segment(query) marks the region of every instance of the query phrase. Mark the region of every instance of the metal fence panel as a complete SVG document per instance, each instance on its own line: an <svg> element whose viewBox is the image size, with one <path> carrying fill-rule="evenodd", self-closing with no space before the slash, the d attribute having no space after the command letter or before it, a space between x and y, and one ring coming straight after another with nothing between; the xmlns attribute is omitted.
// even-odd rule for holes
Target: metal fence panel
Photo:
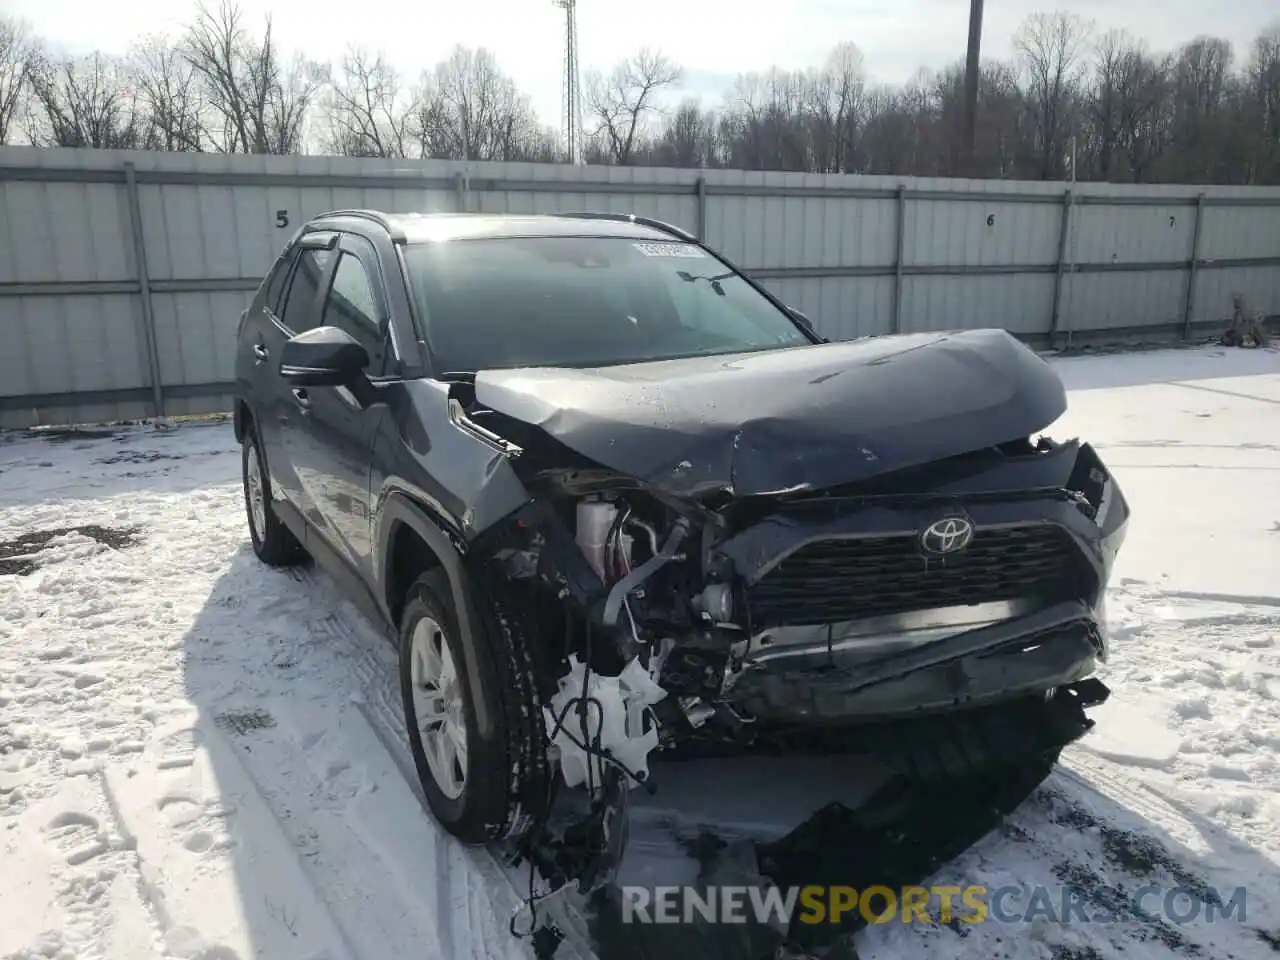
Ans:
<svg viewBox="0 0 1280 960"><path fill-rule="evenodd" d="M1203 212L1201 256L1210 259L1237 259L1253 257L1280 257L1280 207L1233 207L1206 207Z"/></svg>
<svg viewBox="0 0 1280 960"><path fill-rule="evenodd" d="M1015 274L990 276L918 276L905 279L903 293L903 323L901 332L905 333L944 329L969 329L987 327L1001 327L1017 334L1033 336L1045 334L1045 318L1052 307L1053 278L1049 275Z"/></svg>
<svg viewBox="0 0 1280 960"><path fill-rule="evenodd" d="M1030 265L1050 265L1056 260L1060 204L1054 198L1047 202L984 202L929 200L910 203L906 209L907 262L911 264L947 266Z"/></svg>
<svg viewBox="0 0 1280 960"><path fill-rule="evenodd" d="M1176 332L1229 315L1231 293L1242 292L1262 313L1280 313L1280 189L982 181L715 170L690 170L310 157L260 157L0 147L0 325L9 348L0 353L0 426L224 410L229 403L234 329L240 312L283 243L310 217L334 209L361 207L397 212L541 213L592 210L645 215L675 224L701 237L836 339L911 331L1000 326L1036 343L1146 331Z"/></svg>
<svg viewBox="0 0 1280 960"><path fill-rule="evenodd" d="M803 312L817 323L820 317L822 334L834 340L886 334L890 331L892 319L893 282L891 278L877 277L844 277L834 278L764 280L763 285L772 293L790 306Z"/></svg>
<svg viewBox="0 0 1280 960"><path fill-rule="evenodd" d="M240 313L252 292L217 292L207 293L153 294L162 383L166 386L229 383L234 379L235 336Z"/></svg>
<svg viewBox="0 0 1280 960"><path fill-rule="evenodd" d="M1190 258L1196 208L1184 204L1133 207L1111 206L1082 206L1076 211L1077 221L1074 230L1074 262L1083 264L1156 263L1185 261Z"/></svg>
<svg viewBox="0 0 1280 960"><path fill-rule="evenodd" d="M1177 271L1159 273L1113 272L1087 272L1072 274L1064 286L1061 332L1074 334L1083 331L1114 331L1145 327L1168 327L1175 330L1181 321L1184 299L1183 285L1185 273Z"/></svg>

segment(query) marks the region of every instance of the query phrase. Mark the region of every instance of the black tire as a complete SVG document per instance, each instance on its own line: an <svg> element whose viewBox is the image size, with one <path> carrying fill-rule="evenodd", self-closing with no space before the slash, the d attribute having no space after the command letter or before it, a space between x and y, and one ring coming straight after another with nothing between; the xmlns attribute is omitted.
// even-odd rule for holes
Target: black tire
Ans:
<svg viewBox="0 0 1280 960"><path fill-rule="evenodd" d="M529 655L531 638L525 622L498 584L474 585L479 635L462 638L446 573L438 568L419 577L410 588L400 627L400 675L405 718L411 751L430 810L442 827L465 844L480 845L520 837L541 818L547 806L550 780L546 733ZM415 631L423 620L433 620L441 629L437 641L447 644L457 676L466 733L466 768L459 796L450 797L440 785L428 762L414 697L413 644ZM479 738L475 706L479 704L494 717L494 737L487 742ZM469 644L479 657L480 689L473 688L465 666L464 644Z"/></svg>
<svg viewBox="0 0 1280 960"><path fill-rule="evenodd" d="M253 430L246 425L242 442L242 481L247 519L252 545L256 556L266 564L279 567L292 566L302 563L306 558L305 550L290 530L279 520L274 511L270 479ZM251 490L251 477L255 465L262 498L261 522L255 519L254 494Z"/></svg>

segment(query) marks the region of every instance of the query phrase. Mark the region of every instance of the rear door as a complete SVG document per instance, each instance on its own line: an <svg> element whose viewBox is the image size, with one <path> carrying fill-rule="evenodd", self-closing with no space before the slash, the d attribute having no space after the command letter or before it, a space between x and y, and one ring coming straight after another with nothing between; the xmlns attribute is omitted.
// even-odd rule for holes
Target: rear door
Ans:
<svg viewBox="0 0 1280 960"><path fill-rule="evenodd" d="M273 433L270 426L270 411L274 401L275 386L271 367L267 362L269 355L278 352L283 336L278 326L278 314L298 250L290 243L282 251L241 318L237 339L236 369L238 394L247 402L254 421L260 449L265 457L268 440Z"/></svg>
<svg viewBox="0 0 1280 960"><path fill-rule="evenodd" d="M264 368L255 358L252 348L263 340L267 328L271 326L288 279L296 249L291 245L286 245L277 258L256 292L251 302L242 314L237 334L236 372L239 392L253 406L257 399L255 393L263 387Z"/></svg>
<svg viewBox="0 0 1280 960"><path fill-rule="evenodd" d="M291 503L305 516L309 513L305 491L285 443L286 434L307 412L298 392L279 376L281 348L287 340L318 325L325 291L335 263L337 235L332 232L304 234L299 240L286 291L281 299L278 315L272 318L271 329L254 347L255 357L265 371L264 410L261 416L261 437L275 494Z"/></svg>

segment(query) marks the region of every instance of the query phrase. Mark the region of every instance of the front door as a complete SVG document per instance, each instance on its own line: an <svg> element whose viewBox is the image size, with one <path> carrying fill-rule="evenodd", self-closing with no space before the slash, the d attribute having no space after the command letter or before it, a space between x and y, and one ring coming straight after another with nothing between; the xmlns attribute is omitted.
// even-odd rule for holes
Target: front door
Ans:
<svg viewBox="0 0 1280 960"><path fill-rule="evenodd" d="M383 403L364 408L347 387L308 387L302 390L305 414L293 420L285 438L287 454L298 475L310 533L319 534L350 568L368 582L371 565L371 504L370 479L373 443L387 408ZM342 235L330 285L322 294L319 325L342 328L365 347L371 359L365 373L374 380L382 378L387 361L387 303L372 245L358 236Z"/></svg>

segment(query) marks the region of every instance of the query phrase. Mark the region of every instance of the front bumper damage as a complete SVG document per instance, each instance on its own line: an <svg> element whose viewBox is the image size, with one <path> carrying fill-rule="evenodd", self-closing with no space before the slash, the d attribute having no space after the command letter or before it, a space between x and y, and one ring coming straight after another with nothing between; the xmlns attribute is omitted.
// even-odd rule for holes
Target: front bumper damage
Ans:
<svg viewBox="0 0 1280 960"><path fill-rule="evenodd" d="M730 689L735 702L754 715L798 722L815 718L878 719L942 712L1044 692L1082 680L1093 673L1103 648L1102 633L1087 604L1073 600L1015 620L960 634L883 659L843 666L832 658L827 665L812 665L817 656L809 652L751 662ZM785 665L789 660L798 664L790 670Z"/></svg>
<svg viewBox="0 0 1280 960"><path fill-rule="evenodd" d="M1029 464L1036 473L1001 478L1016 490L991 489L993 480L976 476L957 483L957 496L944 488L924 496L888 497L859 504L837 497L807 501L770 515L716 545L715 552L741 579L740 601L750 626L727 669L724 693L740 709L764 720L837 724L967 708L1037 694L1084 679L1109 657L1104 590L1126 533L1129 510L1122 493L1088 446L1071 442ZM975 532L969 546L950 556L924 557L918 547L921 531L939 519L959 518Z"/></svg>
<svg viewBox="0 0 1280 960"><path fill-rule="evenodd" d="M599 593L584 583L575 593L595 605L602 631L636 627L631 610L659 592L654 574L697 555L705 579L692 588L727 584L701 626L673 639L653 677L670 694L653 708L664 740L642 785L657 790L665 761L743 754L872 755L915 791L978 778L1043 780L1062 750L1094 726L1085 711L1106 701L1110 691L1092 675L1109 654L1104 597L1112 567L1126 534L1129 510L1123 494L1088 445L1070 441L990 467L931 477L919 488L867 495L865 491L776 498L718 539L678 525L649 560ZM607 887L625 847L629 784L615 770L588 812L561 832L540 835L521 850L554 885L576 880L580 892ZM966 548L947 556L921 556L921 532L947 517L962 519L974 533ZM895 822L885 826L909 836L911 824Z"/></svg>

